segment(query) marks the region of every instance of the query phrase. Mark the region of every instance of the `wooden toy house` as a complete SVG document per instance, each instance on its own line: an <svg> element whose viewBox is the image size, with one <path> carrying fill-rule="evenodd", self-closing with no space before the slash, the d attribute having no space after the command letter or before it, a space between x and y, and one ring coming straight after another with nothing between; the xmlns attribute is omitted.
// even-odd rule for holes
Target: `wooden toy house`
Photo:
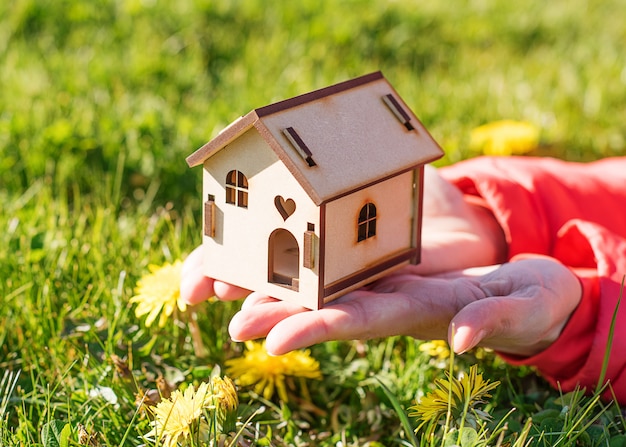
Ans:
<svg viewBox="0 0 626 447"><path fill-rule="evenodd" d="M420 262L421 205L423 190L423 165L442 156L442 150L380 72L376 72L254 110L237 120L186 159L190 167L203 165L203 244L206 276L314 309L403 265Z"/></svg>

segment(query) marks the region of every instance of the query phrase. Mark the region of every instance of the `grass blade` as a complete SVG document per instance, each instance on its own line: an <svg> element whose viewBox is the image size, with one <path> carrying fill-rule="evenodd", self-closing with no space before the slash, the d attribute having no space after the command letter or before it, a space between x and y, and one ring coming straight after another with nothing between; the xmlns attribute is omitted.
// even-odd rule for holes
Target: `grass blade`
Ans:
<svg viewBox="0 0 626 447"><path fill-rule="evenodd" d="M376 377L376 379L380 385L385 394L388 398L392 405L399 418L404 429L409 439L414 446L418 447L418 442L414 432L407 415L399 402L395 396L391 391L380 379L381 378Z"/></svg>
<svg viewBox="0 0 626 447"><path fill-rule="evenodd" d="M0 418L4 418L12 395L15 388L16 387L20 372L18 370L17 372L5 371L1 381L0 382Z"/></svg>
<svg viewBox="0 0 626 447"><path fill-rule="evenodd" d="M616 304L612 318L608 336L606 348L601 371L599 379L597 383L595 393L599 393L604 385L607 370L611 352L612 345L615 329L618 311L620 306L623 294L626 275L622 279L619 296Z"/></svg>

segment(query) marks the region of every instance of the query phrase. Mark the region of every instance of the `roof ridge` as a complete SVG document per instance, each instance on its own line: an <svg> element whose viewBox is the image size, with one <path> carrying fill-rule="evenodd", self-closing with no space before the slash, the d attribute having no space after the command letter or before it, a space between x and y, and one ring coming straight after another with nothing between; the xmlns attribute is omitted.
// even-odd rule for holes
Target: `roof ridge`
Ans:
<svg viewBox="0 0 626 447"><path fill-rule="evenodd" d="M345 81L323 88L274 103L260 108L254 109L258 117L266 116L291 108L316 100L347 90L384 78L382 71L377 71L362 76Z"/></svg>

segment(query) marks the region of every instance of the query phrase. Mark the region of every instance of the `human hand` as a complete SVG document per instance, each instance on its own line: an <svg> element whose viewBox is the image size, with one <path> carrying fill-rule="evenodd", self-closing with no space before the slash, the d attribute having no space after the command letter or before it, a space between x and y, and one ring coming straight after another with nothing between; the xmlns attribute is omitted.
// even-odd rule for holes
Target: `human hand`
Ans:
<svg viewBox="0 0 626 447"><path fill-rule="evenodd" d="M410 268L384 278L364 289L352 292L330 303L318 311L311 311L296 305L256 293L250 294L230 323L229 330L233 339L240 341L265 337L268 352L278 355L296 349L331 340L369 339L397 335L408 335L420 339L447 339L458 354L479 345L514 355L528 356L538 353L555 341L581 298L581 288L577 279L570 270L558 262L549 258L518 260L495 268L491 272L478 276L472 271L450 273L442 277L422 277L414 274Z"/></svg>
<svg viewBox="0 0 626 447"><path fill-rule="evenodd" d="M421 261L414 272L426 275L481 266L500 264L506 261L507 247L504 233L490 210L465 200L460 190L439 175L434 167L427 165L425 169L422 223L422 236Z"/></svg>
<svg viewBox="0 0 626 447"><path fill-rule="evenodd" d="M506 253L506 244L502 231L489 211L466 202L458 189L442 178L433 166L425 166L425 190L423 204L421 263L414 268L414 273L425 275L479 266L497 264L504 262ZM224 300L242 299L249 291L204 276L202 272L202 259L201 248L197 247L185 260L183 268L183 280L181 284L181 297L190 304L195 304L214 296Z"/></svg>
<svg viewBox="0 0 626 447"><path fill-rule="evenodd" d="M180 296L187 304L194 305L215 296L223 300L229 301L243 298L251 292L224 282L215 280L204 275L202 252L202 246L198 246L188 255L183 264L181 273Z"/></svg>
<svg viewBox="0 0 626 447"><path fill-rule="evenodd" d="M457 352L463 352L479 344L513 354L530 355L543 349L555 340L580 298L580 287L577 280L569 270L555 261L537 260L507 264L484 276L476 277L460 269L503 262L506 256L506 245L502 231L489 211L467 203L457 189L438 175L434 168L427 168L425 182L427 186L423 204L422 263L416 266L409 266L367 288L353 292L312 313L299 306L277 300L252 292L230 324L230 336L239 341L267 336L267 351L278 354L326 340L339 339L371 338L403 334L422 339L440 339L449 338ZM250 292L203 276L201 249L196 249L185 261L181 286L181 297L192 305L214 295L223 300L239 299ZM442 278L420 276L452 271ZM549 268L542 270L541 263L548 263Z"/></svg>

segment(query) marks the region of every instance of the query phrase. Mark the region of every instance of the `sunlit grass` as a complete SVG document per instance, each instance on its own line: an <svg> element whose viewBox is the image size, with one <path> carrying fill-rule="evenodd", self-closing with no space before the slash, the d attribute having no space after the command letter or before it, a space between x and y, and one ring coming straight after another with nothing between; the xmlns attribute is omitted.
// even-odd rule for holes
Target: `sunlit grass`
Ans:
<svg viewBox="0 0 626 447"><path fill-rule="evenodd" d="M446 2L304 0L300 2L214 1L153 2L149 1L18 0L0 3L0 245L0 372L8 371L0 384L0 444L8 446L52 445L50 439L139 446L153 425L140 399L158 399L188 383L200 383L226 367L226 361L244 357L244 346L231 342L225 329L238 303L206 303L193 310L193 318L171 318L167 324L146 326L129 300L149 265L163 265L184 258L200 241L200 172L188 169L183 159L239 115L269 103L380 69L446 150L444 164L480 154L469 145L472 128L503 119L529 122L539 130L539 146L531 153L583 160L626 153L625 1L513 2L495 0ZM368 342L333 342L313 347L310 354L319 364L322 379L288 384L289 402L246 386L239 388L238 442L244 439L255 445L408 445L414 440L398 414L429 393L451 365L439 350L403 336ZM503 440L491 438L490 444L533 445L620 445L624 440L624 419L617 408L577 393L561 396L527 368L510 368L488 351L478 350L457 358L451 368L454 378L477 362L485 380L502 381L485 406ZM441 445L439 437L422 444Z"/></svg>

